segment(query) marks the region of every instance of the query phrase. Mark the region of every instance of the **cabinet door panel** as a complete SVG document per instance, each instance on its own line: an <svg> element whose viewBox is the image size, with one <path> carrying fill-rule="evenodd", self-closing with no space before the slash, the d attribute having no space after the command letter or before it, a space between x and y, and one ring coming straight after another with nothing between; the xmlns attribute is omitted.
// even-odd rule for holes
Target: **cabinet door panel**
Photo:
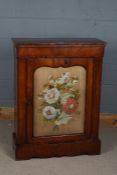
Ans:
<svg viewBox="0 0 117 175"><path fill-rule="evenodd" d="M76 140L90 137L92 116L91 109L92 102L93 76L93 58L89 58L88 61L84 58L47 58L43 60L40 58L34 60L28 59L27 70L27 97L28 101L27 110L28 113L27 118L27 138L29 142L36 141L41 141L53 140L53 137L62 136L62 138L59 137L58 141L63 140L69 140L69 136L73 136L71 138ZM48 139L46 140L46 136Z"/></svg>
<svg viewBox="0 0 117 175"><path fill-rule="evenodd" d="M86 71L84 67L80 66L74 66L72 67L66 68L58 67L60 68L56 68L42 67L35 70L34 77L34 115L33 132L34 136L60 135L63 134L84 133L84 123L85 107L85 103L86 81Z"/></svg>

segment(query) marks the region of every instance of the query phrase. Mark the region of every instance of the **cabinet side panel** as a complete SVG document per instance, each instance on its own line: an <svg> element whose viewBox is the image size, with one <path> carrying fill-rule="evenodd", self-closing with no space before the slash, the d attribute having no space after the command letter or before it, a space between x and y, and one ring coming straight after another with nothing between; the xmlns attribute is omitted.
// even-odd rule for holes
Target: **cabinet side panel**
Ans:
<svg viewBox="0 0 117 175"><path fill-rule="evenodd" d="M26 127L25 129L26 125L26 61L24 60L20 60L20 58L18 58L17 61L17 93L16 91L17 95L17 105L16 110L17 108L16 117L16 140L17 144L25 143L26 133Z"/></svg>

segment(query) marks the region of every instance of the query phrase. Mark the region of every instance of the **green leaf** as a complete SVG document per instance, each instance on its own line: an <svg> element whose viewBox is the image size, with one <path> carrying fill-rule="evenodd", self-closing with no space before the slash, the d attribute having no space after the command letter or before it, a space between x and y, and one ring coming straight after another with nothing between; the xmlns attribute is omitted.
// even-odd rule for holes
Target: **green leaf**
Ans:
<svg viewBox="0 0 117 175"><path fill-rule="evenodd" d="M59 117L56 121L55 119L55 124L57 125L66 124L72 119L71 115L67 114L63 112Z"/></svg>

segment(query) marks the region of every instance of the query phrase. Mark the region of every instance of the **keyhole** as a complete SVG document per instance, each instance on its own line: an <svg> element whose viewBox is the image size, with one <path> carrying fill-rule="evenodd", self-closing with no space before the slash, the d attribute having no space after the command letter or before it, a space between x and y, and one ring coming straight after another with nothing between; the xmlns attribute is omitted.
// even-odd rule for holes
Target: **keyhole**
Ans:
<svg viewBox="0 0 117 175"><path fill-rule="evenodd" d="M69 59L67 58L65 58L64 63L66 65L70 64L69 63Z"/></svg>

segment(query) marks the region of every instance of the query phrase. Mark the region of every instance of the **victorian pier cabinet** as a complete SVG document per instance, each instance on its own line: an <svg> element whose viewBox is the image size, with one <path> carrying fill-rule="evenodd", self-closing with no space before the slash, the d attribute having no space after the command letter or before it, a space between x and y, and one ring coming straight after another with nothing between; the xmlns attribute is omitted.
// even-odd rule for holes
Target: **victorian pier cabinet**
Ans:
<svg viewBox="0 0 117 175"><path fill-rule="evenodd" d="M102 61L104 53L105 42L97 39L13 39L15 49L16 63L16 110L14 140L16 158L17 160L28 159L34 157L70 156L73 156L81 154L87 154L91 155L100 153L100 141L98 137L99 123L100 90L101 86Z"/></svg>

